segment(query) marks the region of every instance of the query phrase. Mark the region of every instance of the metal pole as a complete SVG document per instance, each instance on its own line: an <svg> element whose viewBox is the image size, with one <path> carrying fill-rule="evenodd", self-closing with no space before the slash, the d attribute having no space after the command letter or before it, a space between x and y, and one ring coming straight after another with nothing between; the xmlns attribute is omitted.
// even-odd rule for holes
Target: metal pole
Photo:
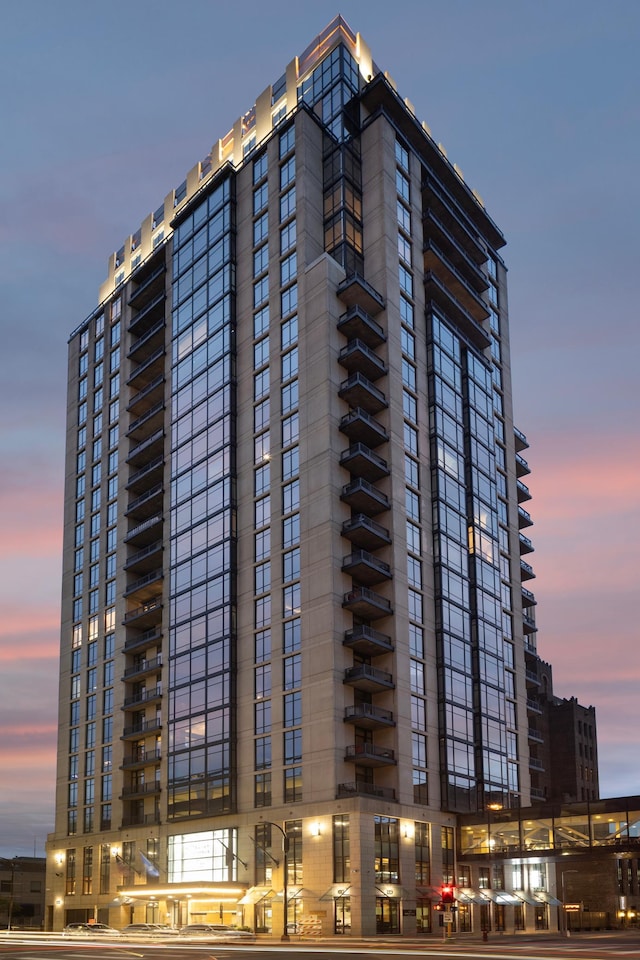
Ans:
<svg viewBox="0 0 640 960"><path fill-rule="evenodd" d="M289 941L290 937L288 931L288 864L289 838L284 829L276 823L269 821L265 821L282 833L283 841L283 867L284 871L283 882L284 915L283 926L283 932L281 937L281 941Z"/></svg>

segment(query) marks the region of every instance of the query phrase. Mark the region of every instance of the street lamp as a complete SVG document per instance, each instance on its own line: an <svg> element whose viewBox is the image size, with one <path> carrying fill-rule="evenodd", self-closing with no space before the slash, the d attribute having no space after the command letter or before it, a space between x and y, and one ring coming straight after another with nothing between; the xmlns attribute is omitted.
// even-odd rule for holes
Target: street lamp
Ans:
<svg viewBox="0 0 640 960"><path fill-rule="evenodd" d="M285 831L281 826L274 822L268 821L264 821L277 829L282 834L283 842L283 867L284 871L283 884L284 913L283 932L281 937L281 941L289 941L288 924L288 864L289 838Z"/></svg>
<svg viewBox="0 0 640 960"><path fill-rule="evenodd" d="M561 879L562 901L563 932L564 937L570 937L570 932L568 928L566 907L565 900L565 875L571 873L577 874L579 871L575 869L569 870L561 870Z"/></svg>

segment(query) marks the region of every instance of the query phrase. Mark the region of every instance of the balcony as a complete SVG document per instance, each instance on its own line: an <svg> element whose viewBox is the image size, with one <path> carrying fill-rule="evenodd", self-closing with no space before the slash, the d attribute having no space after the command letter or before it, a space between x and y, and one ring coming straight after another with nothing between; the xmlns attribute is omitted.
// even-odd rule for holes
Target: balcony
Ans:
<svg viewBox="0 0 640 960"><path fill-rule="evenodd" d="M144 438L145 434L149 435L162 428L164 419L164 415L165 405L163 400L159 400L136 419L132 421L126 433L127 437L139 442Z"/></svg>
<svg viewBox="0 0 640 960"><path fill-rule="evenodd" d="M385 308L384 298L359 274L355 273L345 278L339 285L336 292L340 300L349 308L359 306L371 316L375 316Z"/></svg>
<svg viewBox="0 0 640 960"><path fill-rule="evenodd" d="M153 380L162 374L164 365L165 350L164 344L153 352L142 362L137 365L132 371L127 381L127 385L136 385L137 389L142 389L148 385Z"/></svg>
<svg viewBox="0 0 640 960"><path fill-rule="evenodd" d="M476 347L481 350L487 348L491 342L489 337L476 318L472 315L444 281L433 270L429 270L424 273L425 293L427 302L432 301L448 316L459 325L464 334L472 343Z"/></svg>
<svg viewBox="0 0 640 960"><path fill-rule="evenodd" d="M157 512L158 508L158 499L161 507L161 501L164 490L162 483L158 483L149 488L128 503L125 509L125 515L129 517L136 515L136 518L140 520L145 519Z"/></svg>
<svg viewBox="0 0 640 960"><path fill-rule="evenodd" d="M340 455L340 464L353 475L363 477L369 481L373 482L389 475L390 471L386 460L379 456L363 443L354 443Z"/></svg>
<svg viewBox="0 0 640 960"><path fill-rule="evenodd" d="M147 546L130 555L126 560L124 564L124 570L129 571L136 569L140 573L147 573L156 568L158 563L158 553L163 550L163 543L160 538Z"/></svg>
<svg viewBox="0 0 640 960"><path fill-rule="evenodd" d="M161 730L161 722L159 717L157 718L140 721L130 726L124 728L120 740L133 739L140 739L151 733L157 732Z"/></svg>
<svg viewBox="0 0 640 960"><path fill-rule="evenodd" d="M350 441L359 442L373 449L388 441L388 434L384 427L373 417L360 407L348 413L340 420L339 430L346 435Z"/></svg>
<svg viewBox="0 0 640 960"><path fill-rule="evenodd" d="M357 338L363 341L370 347L374 348L385 342L387 338L384 330L360 305L355 305L338 319L338 330L349 339Z"/></svg>
<svg viewBox="0 0 640 960"><path fill-rule="evenodd" d="M451 197L444 186L432 175L428 175L423 184L424 207L426 211L435 210L442 223L446 224L448 230L476 264L481 264L487 261L487 252L483 242L479 237L473 225Z"/></svg>
<svg viewBox="0 0 640 960"><path fill-rule="evenodd" d="M135 625L137 627L149 627L158 625L161 620L163 603L161 598L155 598L127 612L122 622L124 626Z"/></svg>
<svg viewBox="0 0 640 960"><path fill-rule="evenodd" d="M522 603L523 607L533 606L537 605L534 593L523 586L521 589L522 597Z"/></svg>
<svg viewBox="0 0 640 960"><path fill-rule="evenodd" d="M537 631L536 621L530 616L523 612L523 628L525 632L529 634L534 633Z"/></svg>
<svg viewBox="0 0 640 960"><path fill-rule="evenodd" d="M537 758L531 757L529 759L529 768L537 771L544 772L544 766L541 760Z"/></svg>
<svg viewBox="0 0 640 960"><path fill-rule="evenodd" d="M163 568L156 568L143 576L138 578L127 585L123 595L127 599L135 594L139 594L139 601L146 602L157 596L158 589L150 589L164 578Z"/></svg>
<svg viewBox="0 0 640 960"><path fill-rule="evenodd" d="M164 315L164 308L166 296L164 290L154 297L145 305L140 309L136 315L132 318L128 328L130 332L139 331L154 324L160 316Z"/></svg>
<svg viewBox="0 0 640 960"><path fill-rule="evenodd" d="M363 781L357 781L355 782L338 784L337 795L337 799L355 796L367 796L388 801L396 801L396 793L393 788L383 787Z"/></svg>
<svg viewBox="0 0 640 960"><path fill-rule="evenodd" d="M535 742L540 744L544 742L544 738L541 732L534 728L528 727L528 738L531 742Z"/></svg>
<svg viewBox="0 0 640 960"><path fill-rule="evenodd" d="M353 724L363 729L372 729L386 727L395 727L395 721L393 718L393 713L389 710L366 703L361 703L346 707L344 717L344 722Z"/></svg>
<svg viewBox="0 0 640 960"><path fill-rule="evenodd" d="M164 375L161 374L149 383L131 398L127 406L127 412L131 412L144 401L152 399L157 390L162 396L162 392L160 389L166 381Z"/></svg>
<svg viewBox="0 0 640 960"><path fill-rule="evenodd" d="M518 508L518 525L520 529L533 525L533 521L528 511L519 505Z"/></svg>
<svg viewBox="0 0 640 960"><path fill-rule="evenodd" d="M520 554L522 555L534 552L534 547L531 539L520 533L519 536L519 542Z"/></svg>
<svg viewBox="0 0 640 960"><path fill-rule="evenodd" d="M158 539L158 535L161 531L163 516L159 513L147 519L133 527L127 532L124 538L124 543L136 543L142 546L146 546Z"/></svg>
<svg viewBox="0 0 640 960"><path fill-rule="evenodd" d="M340 385L339 396L353 408L359 407L374 414L386 408L388 404L385 394L381 391L362 373L356 371Z"/></svg>
<svg viewBox="0 0 640 960"><path fill-rule="evenodd" d="M527 462L520 454L516 453L515 457L516 465L516 476L519 477L525 476L531 473L530 467Z"/></svg>
<svg viewBox="0 0 640 960"><path fill-rule="evenodd" d="M347 746L345 756L345 761L352 762L364 767L375 768L386 766L392 766L397 764L393 750L370 743L359 743Z"/></svg>
<svg viewBox="0 0 640 960"><path fill-rule="evenodd" d="M344 522L341 531L342 536L349 540L357 547L367 550L374 550L391 543L391 539L388 530L364 514L357 514Z"/></svg>
<svg viewBox="0 0 640 960"><path fill-rule="evenodd" d="M365 513L369 516L374 516L390 509L388 497L376 487L363 478L357 478L343 487L340 499L358 513Z"/></svg>
<svg viewBox="0 0 640 960"><path fill-rule="evenodd" d="M162 657L158 656L149 660L144 659L126 668L122 677L123 681L127 680L138 679L146 675L153 673L159 673L162 668Z"/></svg>
<svg viewBox="0 0 640 960"><path fill-rule="evenodd" d="M161 762L162 757L161 750L146 750L142 748L134 751L132 754L123 758L123 763L119 766L122 770L139 768Z"/></svg>
<svg viewBox="0 0 640 960"><path fill-rule="evenodd" d="M383 360L361 340L356 339L348 342L340 351L338 358L339 363L351 373L360 372L371 381L379 379L389 371Z"/></svg>
<svg viewBox="0 0 640 960"><path fill-rule="evenodd" d="M394 646L392 639L387 635L376 630L368 624L359 624L346 631L343 640L343 645L354 651L356 654L373 658L385 654L393 652Z"/></svg>
<svg viewBox="0 0 640 960"><path fill-rule="evenodd" d="M530 684L537 687L541 687L541 681L538 673L532 670L525 670L525 675L526 683Z"/></svg>
<svg viewBox="0 0 640 960"><path fill-rule="evenodd" d="M517 491L517 497L518 503L525 502L531 499L531 494L528 487L522 481L518 479L516 483Z"/></svg>
<svg viewBox="0 0 640 960"><path fill-rule="evenodd" d="M540 788L531 786L530 791L531 801L545 801L546 799L545 791Z"/></svg>
<svg viewBox="0 0 640 960"><path fill-rule="evenodd" d="M344 595L342 606L356 616L366 620L376 620L391 615L393 611L390 601L373 591L365 587L355 587Z"/></svg>
<svg viewBox="0 0 640 960"><path fill-rule="evenodd" d="M160 825L160 813L158 812L147 814L132 814L128 816L123 816L121 824L121 828L124 828L141 825Z"/></svg>
<svg viewBox="0 0 640 960"><path fill-rule="evenodd" d="M155 472L161 469L164 465L164 457L162 454L145 463L139 470L131 474L126 484L126 489L135 489L138 485L142 485L145 480L145 487L148 481Z"/></svg>
<svg viewBox="0 0 640 960"><path fill-rule="evenodd" d="M525 581L531 579L535 578L535 573L531 565L527 563L521 559L520 562L521 580Z"/></svg>
<svg viewBox="0 0 640 960"><path fill-rule="evenodd" d="M158 291L165 285L162 279L166 271L166 267L163 261L159 266L143 279L138 280L139 284L135 290L131 294L128 302L130 306L134 307L141 302L144 296L150 297L154 301L158 295ZM132 284L136 282L137 270L131 277Z"/></svg>
<svg viewBox="0 0 640 960"><path fill-rule="evenodd" d="M390 565L369 552L365 550L357 550L343 558L342 571L351 576L361 584L370 586L391 579L392 573Z"/></svg>
<svg viewBox="0 0 640 960"><path fill-rule="evenodd" d="M432 207L427 207L424 212L423 219L425 237L436 241L456 268L462 273L477 292L481 293L487 289L489 284L486 276L478 266L474 260L448 229Z"/></svg>
<svg viewBox="0 0 640 960"><path fill-rule="evenodd" d="M435 244L432 240L427 240L423 248L425 272L433 270L452 293L462 306L473 318L476 323L481 325L489 316L489 312L484 302L455 266Z"/></svg>
<svg viewBox="0 0 640 960"><path fill-rule="evenodd" d="M527 699L526 703L527 711L533 713L540 715L544 712L541 705L537 700Z"/></svg>
<svg viewBox="0 0 640 960"><path fill-rule="evenodd" d="M128 633L125 642L123 649L123 653L129 653L159 643L162 639L163 633L160 625L156 624L149 629L139 633Z"/></svg>
<svg viewBox="0 0 640 960"><path fill-rule="evenodd" d="M139 464L144 460L151 460L154 456L159 456L163 446L164 436L164 430L161 428L140 442L132 446L127 457L127 463L134 465Z"/></svg>
<svg viewBox="0 0 640 960"><path fill-rule="evenodd" d="M392 675L386 671L380 670L366 663L358 663L346 670L344 676L343 683L365 692L370 693L376 693L386 690L393 689L395 686Z"/></svg>
<svg viewBox="0 0 640 960"><path fill-rule="evenodd" d="M120 795L120 799L130 799L136 797L142 797L160 793L161 789L161 785L159 781L144 782L146 783L131 784L123 786L122 791Z"/></svg>
<svg viewBox="0 0 640 960"><path fill-rule="evenodd" d="M514 425L514 430L515 448L518 453L525 449L529 447L528 441L526 435L516 427Z"/></svg>
<svg viewBox="0 0 640 960"><path fill-rule="evenodd" d="M162 695L162 685L158 683L155 687L138 692L124 699L122 709L125 710L138 707L161 699Z"/></svg>
<svg viewBox="0 0 640 960"><path fill-rule="evenodd" d="M132 343L127 354L127 358L131 359L137 354L146 346L149 351L149 348L157 349L160 344L164 344L164 333L166 325L163 317L148 328L145 332Z"/></svg>

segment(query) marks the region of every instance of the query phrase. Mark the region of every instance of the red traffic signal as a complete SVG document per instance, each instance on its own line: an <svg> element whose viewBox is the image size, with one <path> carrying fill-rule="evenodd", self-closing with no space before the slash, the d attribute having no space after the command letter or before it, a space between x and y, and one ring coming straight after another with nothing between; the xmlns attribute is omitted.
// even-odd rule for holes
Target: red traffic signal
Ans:
<svg viewBox="0 0 640 960"><path fill-rule="evenodd" d="M443 904L451 904L455 902L454 890L454 886L451 884L443 884L441 888L441 900Z"/></svg>

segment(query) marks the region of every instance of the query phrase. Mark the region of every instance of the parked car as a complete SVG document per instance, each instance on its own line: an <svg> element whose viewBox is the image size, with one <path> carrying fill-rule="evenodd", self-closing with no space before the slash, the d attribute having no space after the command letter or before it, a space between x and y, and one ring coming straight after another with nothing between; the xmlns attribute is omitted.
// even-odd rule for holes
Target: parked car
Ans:
<svg viewBox="0 0 640 960"><path fill-rule="evenodd" d="M118 936L120 931L103 923L75 922L77 923L71 923L64 927L62 934L65 937L78 936Z"/></svg>
<svg viewBox="0 0 640 960"><path fill-rule="evenodd" d="M180 930L181 936L202 938L214 940L234 940L241 939L246 941L255 939L253 933L236 928L228 925L220 924L214 924L199 923L187 925Z"/></svg>
<svg viewBox="0 0 640 960"><path fill-rule="evenodd" d="M122 936L143 937L160 937L177 935L179 933L178 929L167 925L152 923L145 923L141 922L127 925L121 932Z"/></svg>

